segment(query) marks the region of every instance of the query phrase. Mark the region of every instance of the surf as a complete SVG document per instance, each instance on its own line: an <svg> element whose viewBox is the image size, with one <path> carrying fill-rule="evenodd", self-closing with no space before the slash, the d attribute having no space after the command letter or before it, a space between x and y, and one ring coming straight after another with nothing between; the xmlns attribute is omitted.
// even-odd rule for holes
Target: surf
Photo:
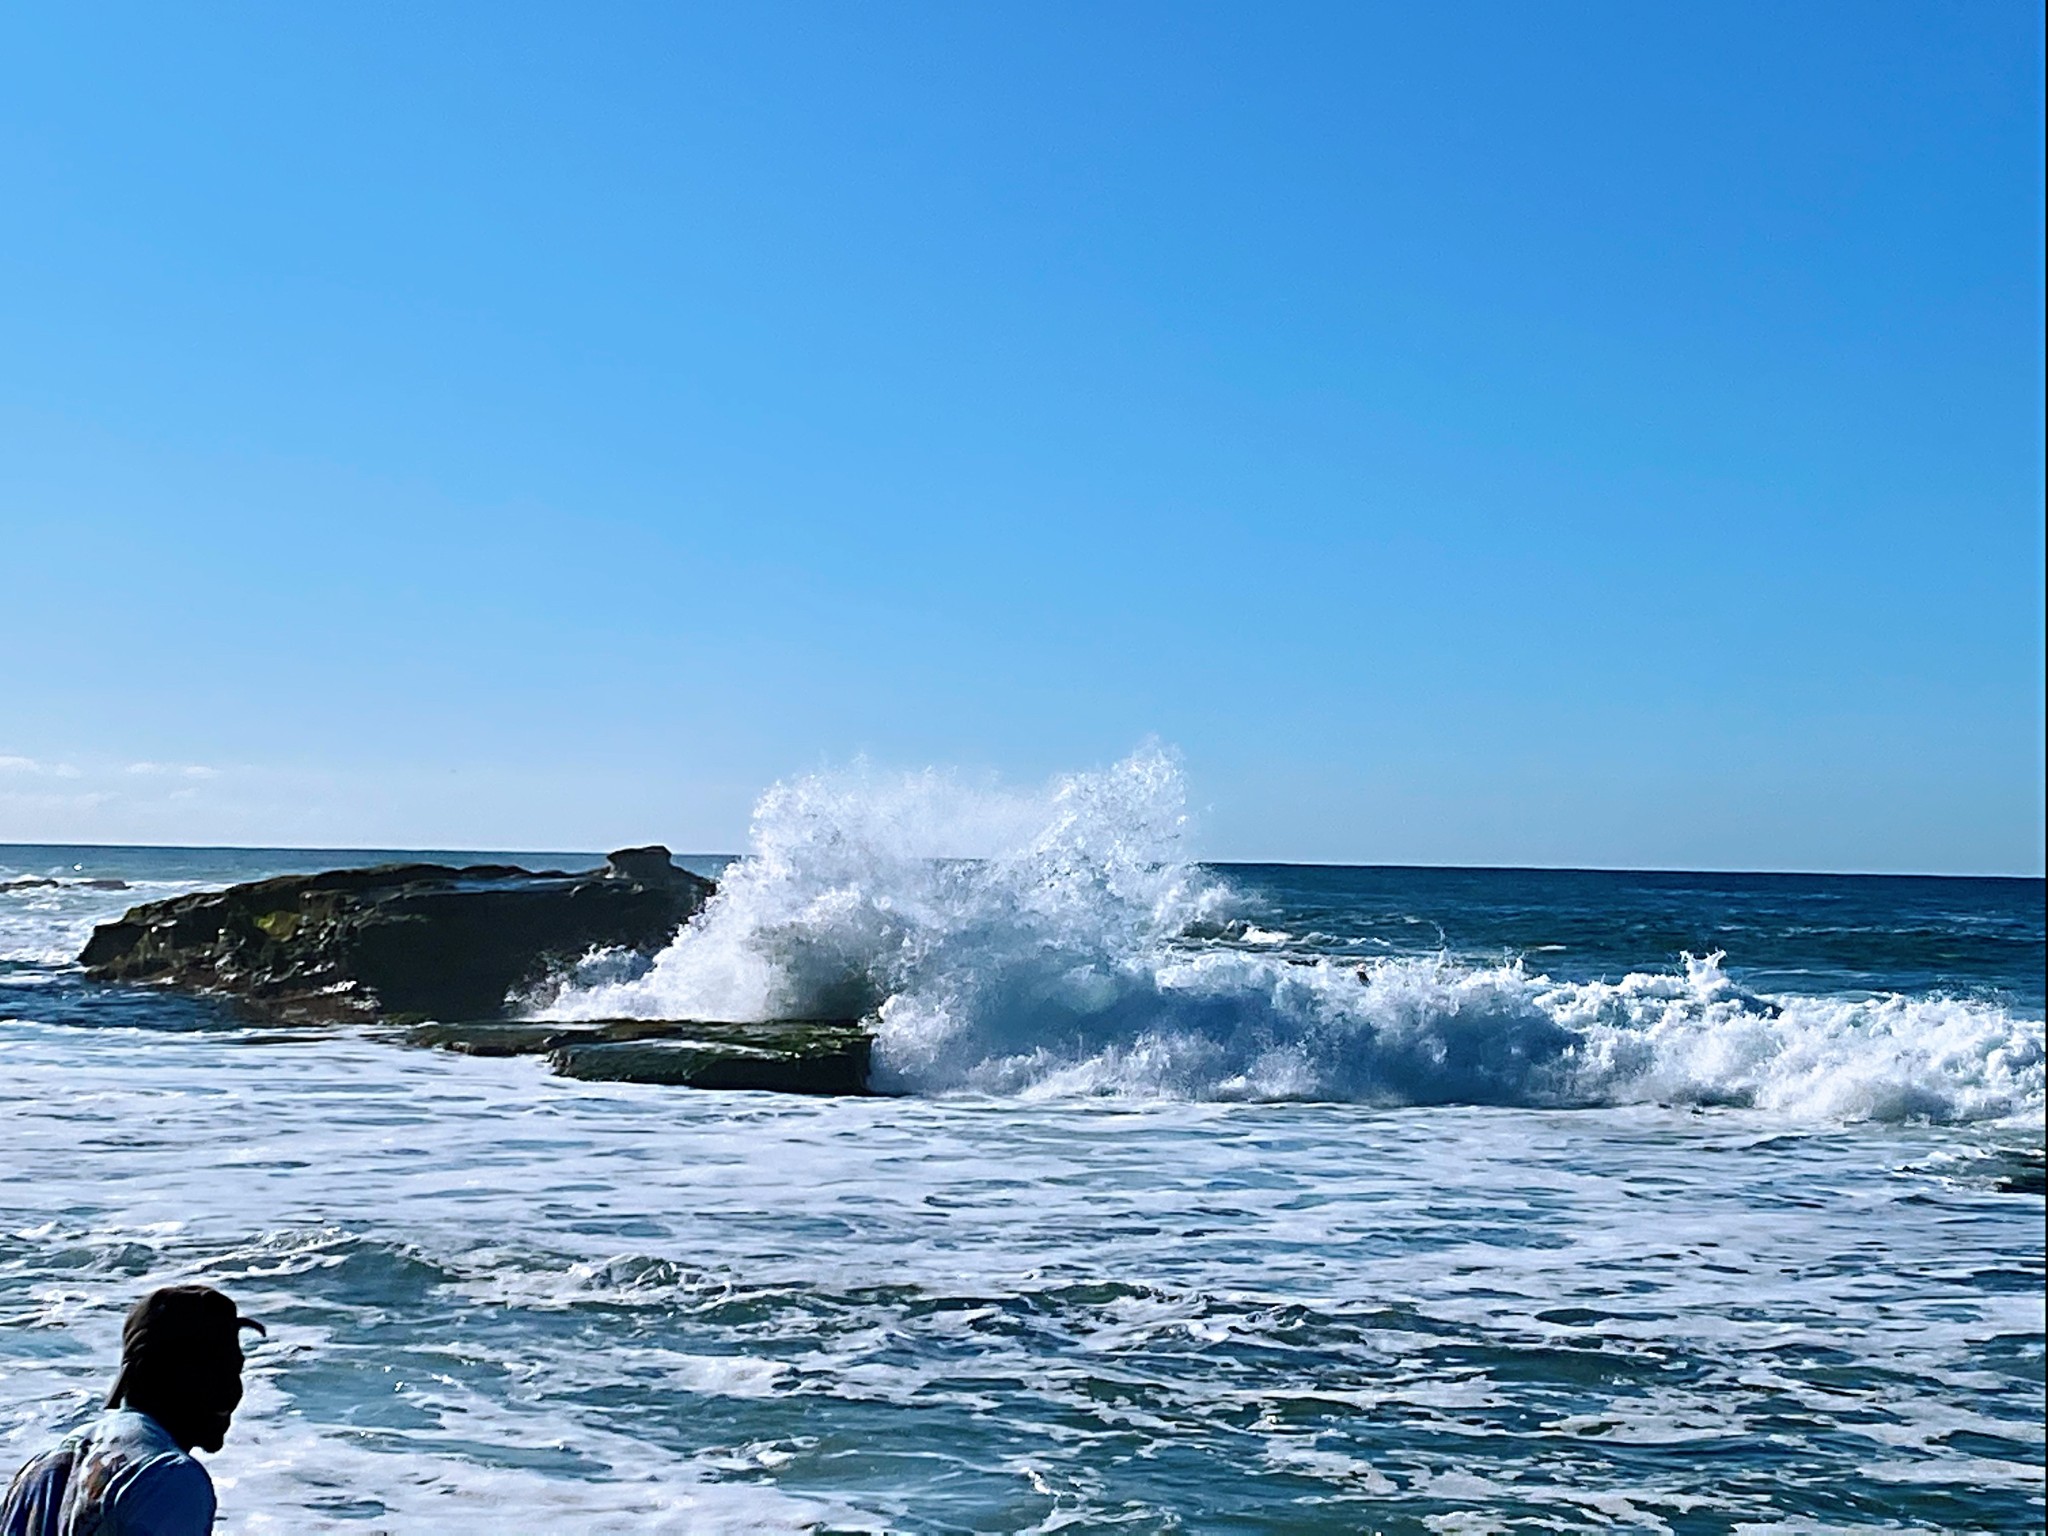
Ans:
<svg viewBox="0 0 2048 1536"><path fill-rule="evenodd" d="M1265 914L1228 877L1193 860L1185 775L1175 754L1155 746L1096 772L1067 774L1029 791L933 771L891 776L866 767L797 777L771 786L755 807L748 854L728 870L714 899L654 960L597 953L529 1000L530 1012L546 1019L859 1017L874 1028L876 1086L899 1093L1472 1105L1568 1108L1650 1102L1755 1108L1811 1120L2041 1121L2044 1098L2043 1021L1982 997L1760 995L1737 985L1719 952L1601 980L1555 980L1520 955L1484 965L1437 951L1361 960L1307 952L1257 920Z"/></svg>

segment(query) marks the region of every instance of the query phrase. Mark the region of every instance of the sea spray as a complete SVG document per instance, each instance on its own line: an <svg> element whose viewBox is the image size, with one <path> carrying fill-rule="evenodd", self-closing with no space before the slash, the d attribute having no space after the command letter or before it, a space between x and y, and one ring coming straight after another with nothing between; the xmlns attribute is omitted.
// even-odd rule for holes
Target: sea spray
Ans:
<svg viewBox="0 0 2048 1536"><path fill-rule="evenodd" d="M1184 858L1185 807L1183 778L1170 754L1141 752L1100 773L1063 776L1035 794L971 785L936 771L890 780L864 770L804 777L772 786L756 807L748 856L729 870L711 903L649 967L612 955L595 955L535 1003L549 1017L649 1016L718 1019L893 1013L904 1024L903 1000L921 999L931 1043L1017 1002L1066 1003L1091 1014L1116 987L1110 976L1131 966L1146 972L1165 944L1214 916L1231 897L1226 886Z"/></svg>
<svg viewBox="0 0 2048 1536"><path fill-rule="evenodd" d="M1751 1106L1809 1119L2040 1120L2043 1102L2043 1024L1991 999L1933 996L1760 996L1735 985L1718 953L1607 979L1558 981L1516 958L1484 964L1438 952L1358 961L1291 947L1225 878L1188 860L1184 779L1170 754L1147 750L1099 773L1064 776L1036 793L970 785L938 772L893 779L865 770L795 779L771 788L756 809L750 855L732 868L712 904L653 962L595 955L533 1004L547 1018L864 1016L875 1027L877 1085L896 1091L1043 1097L1100 1096L1571 1107L1637 1102Z"/></svg>

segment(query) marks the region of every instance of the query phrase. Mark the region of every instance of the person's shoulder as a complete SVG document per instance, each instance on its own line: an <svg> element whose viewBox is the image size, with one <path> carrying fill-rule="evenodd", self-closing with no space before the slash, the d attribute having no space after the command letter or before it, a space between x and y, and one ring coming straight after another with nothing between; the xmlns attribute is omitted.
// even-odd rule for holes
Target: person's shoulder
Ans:
<svg viewBox="0 0 2048 1536"><path fill-rule="evenodd" d="M10 1491L55 1477L60 1478L66 1475L79 1450L79 1438L72 1436L34 1455L18 1468L10 1482Z"/></svg>
<svg viewBox="0 0 2048 1536"><path fill-rule="evenodd" d="M124 1536L208 1536L216 1513L216 1496L209 1473L196 1459L180 1451L152 1458L132 1471L110 1500L114 1528Z"/></svg>
<svg viewBox="0 0 2048 1536"><path fill-rule="evenodd" d="M75 1436L34 1456L17 1471L0 1499L0 1532L6 1536L36 1536L56 1517L78 1448Z"/></svg>
<svg viewBox="0 0 2048 1536"><path fill-rule="evenodd" d="M205 1536L210 1531L217 1506L212 1481L206 1469L175 1442L151 1417L133 1411L118 1410L105 1416L96 1427L97 1450L117 1452L105 1496L110 1528L124 1536Z"/></svg>
<svg viewBox="0 0 2048 1536"><path fill-rule="evenodd" d="M10 1517L21 1502L53 1492L60 1499L73 1467L89 1446L92 1426L88 1425L73 1429L57 1443L34 1455L18 1468L6 1490L4 1506Z"/></svg>

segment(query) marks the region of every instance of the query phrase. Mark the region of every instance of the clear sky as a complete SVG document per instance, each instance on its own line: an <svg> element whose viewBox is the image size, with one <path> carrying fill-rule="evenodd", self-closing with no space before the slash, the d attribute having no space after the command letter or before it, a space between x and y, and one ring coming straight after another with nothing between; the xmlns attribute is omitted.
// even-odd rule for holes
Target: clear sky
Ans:
<svg viewBox="0 0 2048 1536"><path fill-rule="evenodd" d="M504 847L737 847L763 784L854 757L1032 781L1161 740L1182 751L1208 856L1346 861L2039 872L2043 845L2043 7L2033 2L1822 4L504 4L8 6L0 33L0 839Z"/></svg>

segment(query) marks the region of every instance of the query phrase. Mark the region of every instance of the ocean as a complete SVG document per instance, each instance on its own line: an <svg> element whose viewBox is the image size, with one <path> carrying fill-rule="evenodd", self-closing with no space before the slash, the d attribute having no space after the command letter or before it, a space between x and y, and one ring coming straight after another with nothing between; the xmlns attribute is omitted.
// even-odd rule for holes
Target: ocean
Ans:
<svg viewBox="0 0 2048 1536"><path fill-rule="evenodd" d="M1172 765L1143 758L1027 796L923 779L798 779L764 796L745 858L683 860L725 878L715 903L656 961L598 954L521 1004L542 1016L871 1016L881 1098L816 1100L563 1081L538 1064L403 1049L361 1032L254 1026L218 1002L86 982L71 961L93 925L144 899L273 874L421 853L0 846L0 1451L14 1463L90 1412L110 1379L122 1309L158 1283L215 1283L271 1328L251 1354L249 1398L214 1469L225 1533L971 1532L2006 1531L2043 1528L2044 892L2040 880L1209 865L1193 862ZM508 856L576 868L594 854Z"/></svg>

